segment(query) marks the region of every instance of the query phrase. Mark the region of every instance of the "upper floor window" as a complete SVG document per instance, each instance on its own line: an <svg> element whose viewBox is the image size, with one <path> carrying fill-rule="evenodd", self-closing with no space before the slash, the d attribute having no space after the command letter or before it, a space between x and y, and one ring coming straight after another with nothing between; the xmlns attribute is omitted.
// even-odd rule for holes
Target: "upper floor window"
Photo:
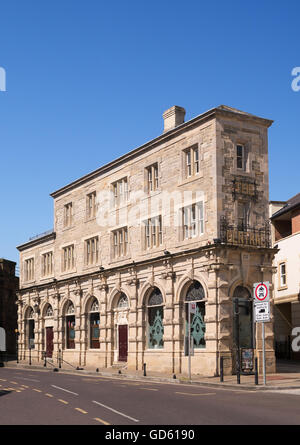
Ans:
<svg viewBox="0 0 300 445"><path fill-rule="evenodd" d="M52 274L53 272L53 252L49 252L42 255L42 276L47 276Z"/></svg>
<svg viewBox="0 0 300 445"><path fill-rule="evenodd" d="M244 145L237 145L236 148L236 165L237 169L241 170L246 171L246 161L247 163L246 154L246 149Z"/></svg>
<svg viewBox="0 0 300 445"><path fill-rule="evenodd" d="M98 237L94 237L85 241L86 265L87 264L88 265L92 264L96 264L98 261Z"/></svg>
<svg viewBox="0 0 300 445"><path fill-rule="evenodd" d="M128 236L127 227L126 227L113 231L113 257L115 258L127 255L128 243Z"/></svg>
<svg viewBox="0 0 300 445"><path fill-rule="evenodd" d="M185 175L187 178L195 175L199 173L199 151L198 146L190 148L184 150L185 158Z"/></svg>
<svg viewBox="0 0 300 445"><path fill-rule="evenodd" d="M158 164L156 163L146 168L147 174L147 187L148 193L149 193L158 189L159 184L158 175Z"/></svg>
<svg viewBox="0 0 300 445"><path fill-rule="evenodd" d="M286 267L286 263L284 262L279 265L280 283L280 287L283 287L287 285Z"/></svg>
<svg viewBox="0 0 300 445"><path fill-rule="evenodd" d="M249 225L249 214L250 206L249 202L237 202L237 214L238 230L242 230L240 231L246 230Z"/></svg>
<svg viewBox="0 0 300 445"><path fill-rule="evenodd" d="M204 233L204 214L203 203L202 201L192 205L184 207L182 210L183 226L183 239L187 239L199 236Z"/></svg>
<svg viewBox="0 0 300 445"><path fill-rule="evenodd" d="M128 184L127 177L124 178L114 183L113 184L114 205L116 206L125 203L128 199Z"/></svg>
<svg viewBox="0 0 300 445"><path fill-rule="evenodd" d="M162 216L158 216L153 218L149 218L148 220L144 221L144 227L145 233L144 231L145 247L147 248L151 248L160 246L162 243Z"/></svg>
<svg viewBox="0 0 300 445"><path fill-rule="evenodd" d="M71 226L72 222L72 218L73 214L72 209L72 203L69 203L64 206L64 226L67 227Z"/></svg>
<svg viewBox="0 0 300 445"><path fill-rule="evenodd" d="M64 248L63 249L63 271L66 271L74 269L75 265L74 249L74 245L71 245Z"/></svg>
<svg viewBox="0 0 300 445"><path fill-rule="evenodd" d="M86 207L87 213L87 217L88 219L93 218L96 216L96 193L95 191L87 195Z"/></svg>
<svg viewBox="0 0 300 445"><path fill-rule="evenodd" d="M25 260L24 267L25 277L25 281L30 281L34 279L34 258L30 258L30 259Z"/></svg>

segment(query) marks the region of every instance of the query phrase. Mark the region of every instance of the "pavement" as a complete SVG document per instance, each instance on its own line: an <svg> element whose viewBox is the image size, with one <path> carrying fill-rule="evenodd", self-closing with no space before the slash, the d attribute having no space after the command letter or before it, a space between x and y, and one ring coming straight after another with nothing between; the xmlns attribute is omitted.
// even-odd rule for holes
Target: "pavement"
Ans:
<svg viewBox="0 0 300 445"><path fill-rule="evenodd" d="M126 379L157 382L190 384L195 385L211 387L222 387L234 389L242 388L251 391L261 391L300 390L300 362L286 361L277 361L277 372L266 376L266 385L263 384L263 376L259 375L258 385L255 385L254 375L241 375L240 384L238 384L236 375L224 376L224 381L220 383L220 377L212 377L197 375L192 375L191 382L186 374L181 374L173 375L146 370L146 377L142 371L135 371L124 368L98 368L98 373L94 370L85 368L77 370L67 365L60 369L54 367L56 366L48 364L46 368L43 366L35 364L19 363L12 361L5 363L5 367L11 368L45 370L56 369L61 373L79 375L85 375L111 377L122 379Z"/></svg>

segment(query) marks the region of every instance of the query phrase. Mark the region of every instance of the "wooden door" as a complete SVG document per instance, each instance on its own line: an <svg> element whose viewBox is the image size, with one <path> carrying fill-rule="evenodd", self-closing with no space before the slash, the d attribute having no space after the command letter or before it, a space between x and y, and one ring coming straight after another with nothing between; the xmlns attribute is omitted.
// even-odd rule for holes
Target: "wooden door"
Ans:
<svg viewBox="0 0 300 445"><path fill-rule="evenodd" d="M126 362L127 361L128 349L128 326L126 325L119 325L118 327L119 341L119 356L118 360L124 362L122 361Z"/></svg>
<svg viewBox="0 0 300 445"><path fill-rule="evenodd" d="M46 330L46 355L48 358L52 358L53 350L53 327L47 327Z"/></svg>

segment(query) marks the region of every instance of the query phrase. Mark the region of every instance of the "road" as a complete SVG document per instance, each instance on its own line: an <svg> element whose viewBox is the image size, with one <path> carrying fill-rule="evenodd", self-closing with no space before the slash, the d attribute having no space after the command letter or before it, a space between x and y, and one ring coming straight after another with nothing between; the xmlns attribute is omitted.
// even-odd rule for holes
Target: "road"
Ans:
<svg viewBox="0 0 300 445"><path fill-rule="evenodd" d="M195 385L127 380L119 378L78 375L12 368L0 368L0 425L127 425L131 426L142 425L266 425L300 424L300 395L298 390L294 393L256 392L218 388L203 387Z"/></svg>

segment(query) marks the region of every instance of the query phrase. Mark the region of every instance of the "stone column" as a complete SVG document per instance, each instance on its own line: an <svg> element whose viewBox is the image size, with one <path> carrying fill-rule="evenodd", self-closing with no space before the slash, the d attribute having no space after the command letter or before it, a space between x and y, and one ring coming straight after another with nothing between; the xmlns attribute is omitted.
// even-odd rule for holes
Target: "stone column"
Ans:
<svg viewBox="0 0 300 445"><path fill-rule="evenodd" d="M138 350L137 329L137 316L138 294L138 283L139 285L138 279L135 277L129 279L127 283L132 288L131 295L127 295L130 299L130 310L128 316L128 369L138 370L138 355L137 348Z"/></svg>
<svg viewBox="0 0 300 445"><path fill-rule="evenodd" d="M107 311L107 298L108 288L107 284L104 282L99 285L100 297L100 351L103 356L104 360L104 367L108 368L108 345L107 341L108 335L107 322L108 324Z"/></svg>

